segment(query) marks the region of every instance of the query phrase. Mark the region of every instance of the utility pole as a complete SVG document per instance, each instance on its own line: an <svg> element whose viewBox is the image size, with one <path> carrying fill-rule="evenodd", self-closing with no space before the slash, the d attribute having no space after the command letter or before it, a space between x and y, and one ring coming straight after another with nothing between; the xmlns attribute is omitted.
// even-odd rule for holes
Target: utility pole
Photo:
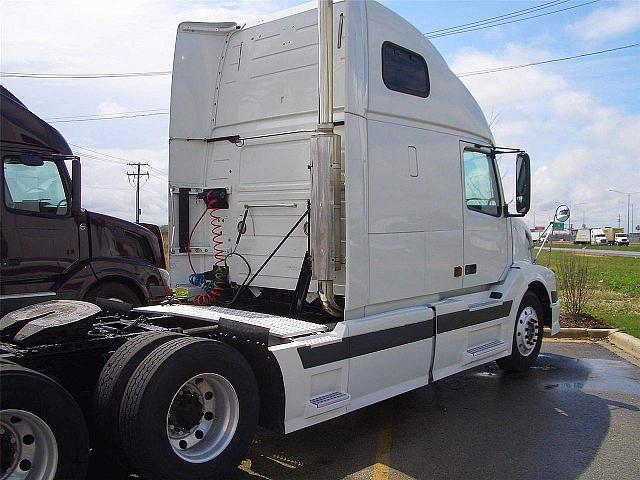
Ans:
<svg viewBox="0 0 640 480"><path fill-rule="evenodd" d="M631 223L630 209L631 201L630 203L631 195L640 194L640 191L632 192L625 192L613 189L609 189L609 191L625 195L627 196L627 234L631 232L631 226L630 221Z"/></svg>
<svg viewBox="0 0 640 480"><path fill-rule="evenodd" d="M140 208L140 190L141 186L140 182L140 178L143 177L149 178L149 172L141 172L141 168L145 166L149 166L148 163L135 162L133 163L127 163L128 166L134 167L135 171L133 172L126 172L130 182L133 177L135 183L134 187L136 190L136 223L139 223L139 219L141 211Z"/></svg>
<svg viewBox="0 0 640 480"><path fill-rule="evenodd" d="M621 216L622 215L618 214L618 227L620 227L621 223Z"/></svg>

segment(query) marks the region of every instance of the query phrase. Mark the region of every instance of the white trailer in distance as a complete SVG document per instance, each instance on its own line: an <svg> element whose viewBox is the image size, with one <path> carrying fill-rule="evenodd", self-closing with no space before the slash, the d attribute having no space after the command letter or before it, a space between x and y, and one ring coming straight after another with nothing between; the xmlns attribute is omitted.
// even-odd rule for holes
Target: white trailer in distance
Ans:
<svg viewBox="0 0 640 480"><path fill-rule="evenodd" d="M533 241L526 225L519 218L529 210L531 182L528 154L520 150L497 147L480 107L429 41L407 21L376 2L330 2L323 0L247 24L186 22L178 26L173 73L170 130L170 270L172 281L182 299L87 325L93 344L119 341L123 345L113 354L105 346L101 359L108 360L96 382L93 412L109 444L147 479L221 478L244 458L258 423L288 433L325 421L493 360L508 371L524 371L534 364L540 349L545 325L559 331L559 306L554 273L532 261ZM495 156L512 152L517 172L515 206L506 204ZM31 358L20 334L4 344L15 362ZM57 424L49 430L56 441Z"/></svg>

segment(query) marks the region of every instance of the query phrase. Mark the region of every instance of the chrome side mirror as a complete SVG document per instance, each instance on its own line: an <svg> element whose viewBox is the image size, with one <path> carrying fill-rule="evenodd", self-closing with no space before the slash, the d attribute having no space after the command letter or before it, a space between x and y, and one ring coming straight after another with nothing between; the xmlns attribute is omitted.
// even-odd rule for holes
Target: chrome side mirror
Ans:
<svg viewBox="0 0 640 480"><path fill-rule="evenodd" d="M563 204L563 205L558 206L555 213L555 220L558 222L563 223L567 221L570 217L570 211L569 207Z"/></svg>

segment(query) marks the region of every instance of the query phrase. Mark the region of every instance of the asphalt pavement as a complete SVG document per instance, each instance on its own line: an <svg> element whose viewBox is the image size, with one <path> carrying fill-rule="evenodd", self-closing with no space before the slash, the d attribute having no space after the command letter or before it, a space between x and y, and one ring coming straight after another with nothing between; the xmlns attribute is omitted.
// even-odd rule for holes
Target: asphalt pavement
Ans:
<svg viewBox="0 0 640 480"><path fill-rule="evenodd" d="M640 252L636 251L614 250L595 249L581 248L559 248L551 247L551 250L556 251L573 252L586 254L593 255L614 256L631 257L636 258L640 258ZM549 248L545 246L545 250L549 250Z"/></svg>
<svg viewBox="0 0 640 480"><path fill-rule="evenodd" d="M524 374L505 374L493 363L454 376L417 390L319 425L285 436L265 431L259 432L247 458L229 480L282 479L298 480L363 479L381 480L428 479L594 479L637 480L640 475L640 369L596 343L545 342L536 367ZM120 480L137 478L107 467L96 457L89 479Z"/></svg>

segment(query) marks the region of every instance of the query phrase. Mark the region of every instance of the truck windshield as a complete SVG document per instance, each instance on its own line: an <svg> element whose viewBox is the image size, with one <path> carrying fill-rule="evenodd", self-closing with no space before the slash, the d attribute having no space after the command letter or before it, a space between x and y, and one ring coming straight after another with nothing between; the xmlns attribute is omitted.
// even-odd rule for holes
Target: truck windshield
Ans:
<svg viewBox="0 0 640 480"><path fill-rule="evenodd" d="M5 205L9 208L21 212L63 216L68 213L68 203L66 194L57 164L53 161L45 160L38 166L24 165L18 158L8 157L3 160L4 196Z"/></svg>

